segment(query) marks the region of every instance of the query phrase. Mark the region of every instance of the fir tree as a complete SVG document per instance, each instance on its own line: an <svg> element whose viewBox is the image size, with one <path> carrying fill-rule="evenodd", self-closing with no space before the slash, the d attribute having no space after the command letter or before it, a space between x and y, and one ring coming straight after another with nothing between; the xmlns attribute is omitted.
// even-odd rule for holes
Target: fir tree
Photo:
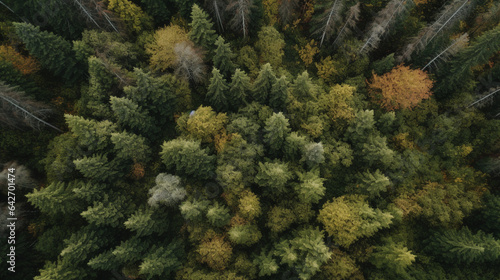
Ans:
<svg viewBox="0 0 500 280"><path fill-rule="evenodd" d="M229 88L223 76L218 69L214 67L212 71L212 77L210 80L210 84L207 90L207 97L210 102L214 108L218 111L227 111L229 103L227 96L227 92Z"/></svg>
<svg viewBox="0 0 500 280"><path fill-rule="evenodd" d="M124 127L128 128L135 132L145 135L149 132L151 132L153 121L146 111L130 99L121 97L121 98L112 96L110 99L111 108L118 123Z"/></svg>
<svg viewBox="0 0 500 280"><path fill-rule="evenodd" d="M222 227L226 225L229 221L231 216L227 207L216 202L213 206L208 207L207 211L206 216L209 222L214 226L218 227Z"/></svg>
<svg viewBox="0 0 500 280"><path fill-rule="evenodd" d="M271 64L267 63L263 65L254 83L253 82L252 96L254 100L262 104L268 104L268 97L273 85L275 84L277 80L273 70Z"/></svg>
<svg viewBox="0 0 500 280"><path fill-rule="evenodd" d="M276 80L276 81L272 86L271 90L269 93L269 106L275 110L276 111L283 111L286 107L287 98L288 94L288 90L286 78L287 77L283 76Z"/></svg>
<svg viewBox="0 0 500 280"><path fill-rule="evenodd" d="M184 175L197 177L203 179L209 178L213 175L215 170L214 166L215 158L213 155L209 155L208 149L201 149L200 142L189 140L175 139L168 142L164 142L162 146L162 151L160 152L163 162L169 170L175 170L178 175Z"/></svg>
<svg viewBox="0 0 500 280"><path fill-rule="evenodd" d="M214 45L217 38L216 32L213 29L213 23L209 18L208 14L204 11L196 4L192 5L191 21L190 25L192 30L188 34L191 41L198 45L202 47L206 50L210 52L214 50Z"/></svg>
<svg viewBox="0 0 500 280"><path fill-rule="evenodd" d="M266 120L264 130L264 141L270 149L271 154L278 155L282 150L286 138L290 132L289 123L285 116L281 113L274 113L271 117Z"/></svg>
<svg viewBox="0 0 500 280"><path fill-rule="evenodd" d="M218 69L223 73L225 77L230 77L231 73L234 73L235 69L235 65L232 61L236 56L232 51L229 43L225 43L224 37L219 36L215 42L215 46L217 46L213 59L214 67Z"/></svg>
<svg viewBox="0 0 500 280"><path fill-rule="evenodd" d="M16 33L24 43L26 47L32 55L38 58L43 67L53 72L57 75L62 77L67 81L71 82L80 78L82 74L81 69L82 69L75 59L71 44L62 38L52 33L45 31L40 31L40 28L27 23L13 23L16 29Z"/></svg>
<svg viewBox="0 0 500 280"><path fill-rule="evenodd" d="M231 78L231 82L228 94L228 98L231 106L235 110L241 107L246 104L247 97L250 87L250 78L246 74L246 73L238 68L235 71Z"/></svg>

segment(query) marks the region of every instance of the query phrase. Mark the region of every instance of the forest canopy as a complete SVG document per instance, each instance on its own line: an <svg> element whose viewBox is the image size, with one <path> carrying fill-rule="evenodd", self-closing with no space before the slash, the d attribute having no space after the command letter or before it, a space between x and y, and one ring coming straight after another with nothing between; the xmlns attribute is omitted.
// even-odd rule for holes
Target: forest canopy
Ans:
<svg viewBox="0 0 500 280"><path fill-rule="evenodd" d="M500 2L493 0L113 0L1 0L0 5L0 155L1 279L44 280L134 279L218 280L283 279L321 280L330 279L496 279L500 273L500 25ZM15 245L7 242L12 233L4 223L16 216ZM15 251L15 273L10 267L8 252Z"/></svg>

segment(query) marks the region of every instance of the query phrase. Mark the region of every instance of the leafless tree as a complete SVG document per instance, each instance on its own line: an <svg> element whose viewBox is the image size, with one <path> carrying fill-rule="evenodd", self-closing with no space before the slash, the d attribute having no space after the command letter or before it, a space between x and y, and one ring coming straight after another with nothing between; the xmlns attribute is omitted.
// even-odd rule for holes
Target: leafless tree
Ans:
<svg viewBox="0 0 500 280"><path fill-rule="evenodd" d="M347 36L351 34L356 27L356 25L359 19L360 11L360 2L359 2L354 5L350 7L348 13L347 13L344 25L340 29L336 38L333 43L334 44L338 44Z"/></svg>
<svg viewBox="0 0 500 280"><path fill-rule="evenodd" d="M119 33L123 33L123 25L119 19L113 15L111 11L107 10L105 5L103 1L89 0L72 0L75 6L79 9L81 13L87 20L89 26L97 27L99 29L106 31L113 31Z"/></svg>
<svg viewBox="0 0 500 280"><path fill-rule="evenodd" d="M227 0L205 0L205 6L207 10L211 12L214 16L219 27L222 32L224 31L224 19L225 15L224 13L228 4L227 5Z"/></svg>
<svg viewBox="0 0 500 280"><path fill-rule="evenodd" d="M184 78L189 81L192 81L196 83L203 81L204 76L206 72L206 68L203 62L203 56L200 50L193 47L193 45L188 42L182 42L175 45L174 50L177 57L176 61L175 72L177 76Z"/></svg>
<svg viewBox="0 0 500 280"><path fill-rule="evenodd" d="M312 34L319 36L320 40L320 48L325 40L329 40L329 39L333 34L336 30L336 26L342 19L341 13L343 9L344 5L344 0L334 0L324 11L320 18L317 20L321 27Z"/></svg>
<svg viewBox="0 0 500 280"><path fill-rule="evenodd" d="M14 87L9 86L2 81L0 81L0 121L6 125L13 128L22 129L25 127L29 127L35 129L39 129L44 126L47 126L62 133L61 130L44 120L48 117L51 111L48 106L40 102L35 101L27 97L24 92L18 90Z"/></svg>
<svg viewBox="0 0 500 280"><path fill-rule="evenodd" d="M230 28L234 30L243 34L243 37L246 37L248 30L248 25L250 21L250 15L254 0L231 0L229 4L226 9L232 17L229 22Z"/></svg>
<svg viewBox="0 0 500 280"><path fill-rule="evenodd" d="M436 36L450 28L455 24L466 17L472 9L473 5L469 4L470 0L456 0L445 6L438 14L436 19L433 23L422 29L416 37L411 40L403 49L402 55L398 56L397 59L400 62L410 60L413 53L417 53L424 49Z"/></svg>
<svg viewBox="0 0 500 280"><path fill-rule="evenodd" d="M464 33L459 37L452 42L447 48L442 51L427 63L421 70L424 70L433 65L435 65L440 61L446 61L451 57L458 53L459 51L467 46L469 38L468 33Z"/></svg>

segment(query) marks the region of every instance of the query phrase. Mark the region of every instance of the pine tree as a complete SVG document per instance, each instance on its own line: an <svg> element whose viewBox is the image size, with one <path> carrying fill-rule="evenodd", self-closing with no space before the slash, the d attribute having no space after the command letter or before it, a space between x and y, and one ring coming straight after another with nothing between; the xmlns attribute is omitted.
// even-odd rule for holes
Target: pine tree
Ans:
<svg viewBox="0 0 500 280"><path fill-rule="evenodd" d="M111 96L110 101L111 107L115 117L117 119L119 124L134 131L145 135L151 131L153 122L152 118L147 114L147 111L143 110L140 106L130 99L121 97L122 98Z"/></svg>
<svg viewBox="0 0 500 280"><path fill-rule="evenodd" d="M208 149L202 149L200 143L200 142L189 140L175 139L168 142L164 142L162 146L162 151L160 152L163 162L169 170L175 170L177 175L186 176L193 176L202 179L210 178L214 173L215 169L214 164L215 160L215 156L209 154Z"/></svg>
<svg viewBox="0 0 500 280"><path fill-rule="evenodd" d="M441 260L448 263L455 263L466 264L495 261L500 258L500 241L494 239L492 235L479 231L475 235L466 227L459 230L448 230L442 233L436 233L430 240L428 250L433 253Z"/></svg>
<svg viewBox="0 0 500 280"><path fill-rule="evenodd" d="M326 188L322 183L326 180L319 177L318 172L310 171L312 172L300 173L297 175L300 180L300 184L295 184L294 188L298 198L301 202L306 203L317 203L324 197Z"/></svg>
<svg viewBox="0 0 500 280"><path fill-rule="evenodd" d="M75 59L71 44L62 38L50 32L44 31L40 31L40 28L27 23L14 23L16 33L23 42L30 53L38 59L43 67L51 71L56 75L63 77L66 81L70 82L75 81L80 78L82 74L81 69L82 69Z"/></svg>
<svg viewBox="0 0 500 280"><path fill-rule="evenodd" d="M179 241L174 241L169 244L166 247L162 246L156 246L155 244L145 256L142 261L139 267L139 274L146 275L146 279L152 279L156 277L168 278L172 272L176 271L181 266L183 262L182 257L184 252Z"/></svg>
<svg viewBox="0 0 500 280"><path fill-rule="evenodd" d="M263 65L252 87L252 96L254 100L262 104L268 104L268 97L269 93L272 89L272 87L276 82L277 80L272 67L270 63L265 63L267 64Z"/></svg>
<svg viewBox="0 0 500 280"><path fill-rule="evenodd" d="M96 182L109 182L117 178L122 174L119 169L121 167L117 165L116 161L108 161L107 155L103 154L95 154L91 156L78 159L73 161L77 170L79 170L84 177L90 179L94 180Z"/></svg>
<svg viewBox="0 0 500 280"><path fill-rule="evenodd" d="M265 121L264 134L264 141L269 148L271 154L276 155L280 154L286 138L290 132L289 123L287 118L281 113L273 113L273 115Z"/></svg>
<svg viewBox="0 0 500 280"><path fill-rule="evenodd" d="M146 139L140 136L124 131L120 133L111 133L111 142L113 143L117 158L124 160L131 160L135 163L136 162L147 162L149 159L150 149L146 143Z"/></svg>
<svg viewBox="0 0 500 280"><path fill-rule="evenodd" d="M81 216L85 219L91 224L98 226L106 226L117 227L122 226L124 222L126 217L131 213L130 201L123 196L118 196L111 198L107 195L105 195L103 200L98 202L94 202L92 206L89 206L87 210L82 212Z"/></svg>
<svg viewBox="0 0 500 280"><path fill-rule="evenodd" d="M212 206L208 207L206 215L207 219L213 226L218 227L222 227L226 225L229 221L231 217L230 213L228 208L223 205L218 204L220 203L215 202Z"/></svg>
<svg viewBox="0 0 500 280"><path fill-rule="evenodd" d="M301 102L305 102L309 100L317 100L318 87L312 82L312 80L306 70L299 75L297 77L293 82L291 86L291 92L293 96Z"/></svg>
<svg viewBox="0 0 500 280"><path fill-rule="evenodd" d="M232 51L229 43L225 43L224 37L219 36L215 42L215 46L217 46L213 59L213 63L215 68L219 69L224 75L227 79L235 70L235 66L232 61L236 56Z"/></svg>
<svg viewBox="0 0 500 280"><path fill-rule="evenodd" d="M414 262L416 257L408 248L403 246L403 244L393 242L392 239L382 246L377 246L376 251L372 256L371 262L378 268L384 268L389 271L401 274L405 273L405 270Z"/></svg>
<svg viewBox="0 0 500 280"><path fill-rule="evenodd" d="M140 7L135 4L131 1L127 0L109 0L108 5L108 10L115 12L133 34L137 35L144 31L150 30L153 27L152 18L142 11Z"/></svg>
<svg viewBox="0 0 500 280"><path fill-rule="evenodd" d="M191 41L198 45L202 47L206 50L210 52L214 51L214 45L217 38L217 34L213 28L213 24L209 17L207 13L200 8L197 4L192 5L191 20L190 24L191 30L188 35Z"/></svg>
<svg viewBox="0 0 500 280"><path fill-rule="evenodd" d="M210 84L207 90L207 97L213 107L218 111L227 111L229 103L227 96L227 92L229 88L223 76L218 69L214 67L212 71L212 77L210 80Z"/></svg>
<svg viewBox="0 0 500 280"><path fill-rule="evenodd" d="M292 239L285 239L279 242L275 247L274 255L281 259L281 263L287 265L291 268L297 269L300 279L309 279L319 271L321 266L326 263L331 256L329 249L325 244L323 238L323 232L317 229L309 228L299 230L295 231Z"/></svg>
<svg viewBox="0 0 500 280"><path fill-rule="evenodd" d="M356 186L360 188L361 193L366 194L373 198L373 197L380 196L380 192L386 192L387 188L391 183L389 179L377 169L375 172L366 171L358 175L358 181L360 185Z"/></svg>
<svg viewBox="0 0 500 280"><path fill-rule="evenodd" d="M271 90L269 93L269 106L275 110L276 111L282 111L286 108L286 104L288 95L288 90L286 77L284 76L283 76L276 80L276 81L272 86Z"/></svg>
<svg viewBox="0 0 500 280"><path fill-rule="evenodd" d="M288 181L293 177L291 172L290 172L286 163L274 162L276 163L265 162L267 163L259 163L259 171L255 177L255 182L260 186L265 188L265 193L275 195L286 193L286 186Z"/></svg>
<svg viewBox="0 0 500 280"><path fill-rule="evenodd" d="M81 201L78 200L77 197L72 190L79 186L81 183L77 181L73 181L70 183L58 182L52 183L48 186L40 190L35 189L32 193L27 194L28 201L42 212L52 216L56 216L61 214L68 215L81 211L83 206Z"/></svg>
<svg viewBox="0 0 500 280"><path fill-rule="evenodd" d="M195 199L191 201L184 201L179 207L181 213L184 219L188 222L197 222L201 221L204 217L204 215L209 205L209 201L205 200L197 200Z"/></svg>
<svg viewBox="0 0 500 280"><path fill-rule="evenodd" d="M241 107L246 104L247 96L250 89L250 79L245 72L237 68L231 78L231 82L228 94L228 98L231 106L235 111Z"/></svg>
<svg viewBox="0 0 500 280"><path fill-rule="evenodd" d="M98 122L94 120L88 120L84 118L79 116L75 116L66 114L65 116L66 122L71 131L73 135L77 137L79 146L85 147L90 151L103 151L111 144L110 139L111 134L117 131L117 125L109 121L104 121Z"/></svg>
<svg viewBox="0 0 500 280"><path fill-rule="evenodd" d="M261 239L262 235L259 229L256 225L238 225L231 228L228 232L229 237L230 241L234 243L239 245L250 246L256 243Z"/></svg>
<svg viewBox="0 0 500 280"><path fill-rule="evenodd" d="M273 257L273 253L271 252L267 252L264 250L262 250L260 255L259 255L254 259L253 263L257 266L258 266L259 272L259 277L268 276L272 275L277 273L280 267L279 266L276 261Z"/></svg>
<svg viewBox="0 0 500 280"><path fill-rule="evenodd" d="M160 234L165 232L168 228L169 223L168 220L168 212L155 211L155 209L148 207L145 208L141 207L131 215L129 217L124 223L125 228L133 232L138 236L149 236L155 234L155 233Z"/></svg>

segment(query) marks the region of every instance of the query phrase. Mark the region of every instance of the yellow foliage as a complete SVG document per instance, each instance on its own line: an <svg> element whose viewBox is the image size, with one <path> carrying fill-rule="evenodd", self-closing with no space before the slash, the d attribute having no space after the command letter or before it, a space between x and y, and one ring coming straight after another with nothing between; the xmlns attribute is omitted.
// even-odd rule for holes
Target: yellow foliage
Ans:
<svg viewBox="0 0 500 280"><path fill-rule="evenodd" d="M331 88L329 93L325 95L320 96L319 103L326 107L326 113L332 121L337 122L340 120L349 120L354 118L354 112L351 106L353 95L355 88L351 86L343 84L344 85L336 85Z"/></svg>
<svg viewBox="0 0 500 280"><path fill-rule="evenodd" d="M152 29L153 25L152 18L142 11L140 7L128 0L109 0L108 9L116 13L119 17L122 20L129 30L133 31L136 34L138 34L142 31Z"/></svg>
<svg viewBox="0 0 500 280"><path fill-rule="evenodd" d="M318 219L324 226L328 234L333 237L336 243L343 246L347 246L354 242L358 237L356 233L361 225L361 219L356 213L352 211L351 207L345 199L344 197L338 197L333 200L333 202L325 203L319 213Z"/></svg>
<svg viewBox="0 0 500 280"><path fill-rule="evenodd" d="M199 140L204 143L210 143L214 141L216 135L224 133L224 128L227 122L227 115L224 113L217 113L213 111L211 107L206 107L200 106L193 114L189 115L185 115L181 117L177 120L177 124L178 128L184 136L190 138Z"/></svg>
<svg viewBox="0 0 500 280"><path fill-rule="evenodd" d="M39 70L40 66L37 61L33 58L28 56L24 56L17 52L13 47L9 46L2 45L0 48L0 60L6 61L10 63L23 74L25 75L33 73Z"/></svg>
<svg viewBox="0 0 500 280"><path fill-rule="evenodd" d="M275 24L278 20L278 13L280 1L278 0L262 0L262 4L264 8L264 14L267 24L271 26Z"/></svg>
<svg viewBox="0 0 500 280"><path fill-rule="evenodd" d="M403 133L400 133L394 136L392 139L397 148L402 151L405 150L410 149L415 149L416 146L415 145L413 141L409 139L409 133L407 132Z"/></svg>
<svg viewBox="0 0 500 280"><path fill-rule="evenodd" d="M232 248L229 242L225 241L222 236L215 236L201 242L197 251L199 255L201 263L205 263L211 268L215 270L224 270L229 263L232 255Z"/></svg>
<svg viewBox="0 0 500 280"><path fill-rule="evenodd" d="M374 74L371 83L368 83L369 87L369 92L373 101L387 110L391 111L405 108L410 109L416 106L421 100L430 98L432 94L430 90L433 86L433 81L429 79L428 75L423 71L419 69L411 69L408 66L400 65L391 70L391 71L381 76Z"/></svg>
<svg viewBox="0 0 500 280"><path fill-rule="evenodd" d="M301 59L304 63L307 68L313 62L315 54L319 53L319 49L317 46L317 41L316 43L314 39L309 42L303 47L299 49L297 45L296 44L295 48L298 52Z"/></svg>
<svg viewBox="0 0 500 280"><path fill-rule="evenodd" d="M422 212L422 207L418 205L418 204L413 197L409 197L408 195L402 195L394 200L394 203L398 209L399 208L402 212L403 214L403 218L411 214L418 215Z"/></svg>
<svg viewBox="0 0 500 280"><path fill-rule="evenodd" d="M250 220L251 220L257 217L261 214L261 208L258 196L253 193L254 192L248 191L244 191L239 201L239 211L241 215Z"/></svg>
<svg viewBox="0 0 500 280"><path fill-rule="evenodd" d="M323 79L327 83L331 82L335 80L339 73L337 66L335 62L330 55L319 62L320 63L315 63L315 65L318 71L317 73L319 77Z"/></svg>
<svg viewBox="0 0 500 280"><path fill-rule="evenodd" d="M188 37L187 32L180 27L176 25L171 25L158 30L154 33L154 42L146 47L146 52L151 55L150 62L151 67L155 70L159 71L163 71L174 66L176 62L176 55L174 51L174 48L176 44L186 41L188 41Z"/></svg>

